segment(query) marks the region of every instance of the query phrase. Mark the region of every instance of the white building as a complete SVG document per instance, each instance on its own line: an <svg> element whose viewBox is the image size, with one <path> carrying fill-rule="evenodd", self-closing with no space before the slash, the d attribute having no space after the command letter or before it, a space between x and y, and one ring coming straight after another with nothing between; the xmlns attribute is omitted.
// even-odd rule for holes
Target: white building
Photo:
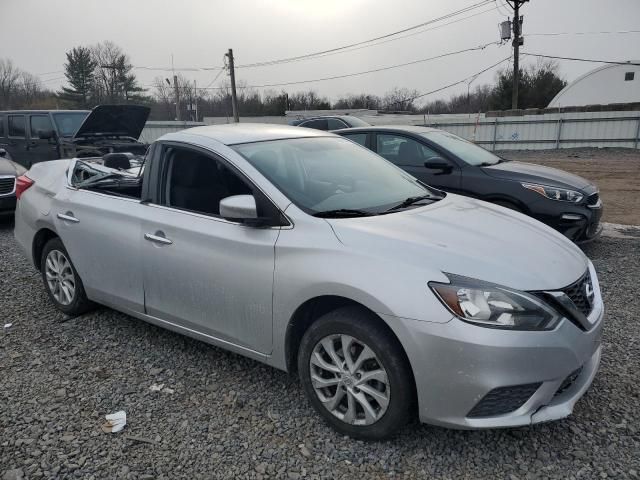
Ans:
<svg viewBox="0 0 640 480"><path fill-rule="evenodd" d="M555 108L592 105L603 105L615 103L629 103L640 102L640 61L634 61L627 64L606 65L593 70L581 76L569 84L555 96L547 108Z"/></svg>

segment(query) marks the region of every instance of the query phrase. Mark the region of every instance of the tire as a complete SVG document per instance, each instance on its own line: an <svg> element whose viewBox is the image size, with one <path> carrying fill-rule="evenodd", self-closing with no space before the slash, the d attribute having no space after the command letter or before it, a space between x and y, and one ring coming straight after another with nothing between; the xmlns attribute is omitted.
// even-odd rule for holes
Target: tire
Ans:
<svg viewBox="0 0 640 480"><path fill-rule="evenodd" d="M397 341L384 327L380 319L362 308L349 306L337 309L322 316L309 327L302 339L298 356L298 370L301 382L309 401L328 424L341 434L364 440L381 440L391 436L407 423L413 410L415 396L411 370L405 355ZM344 357L343 340L348 347L351 366L347 365ZM368 359L355 369L362 355ZM337 358L329 354L332 346ZM343 362L343 366L335 367L339 361ZM371 408L365 409L366 403Z"/></svg>
<svg viewBox="0 0 640 480"><path fill-rule="evenodd" d="M69 316L78 316L95 308L95 304L87 298L83 284L60 238L53 238L46 243L43 249L41 259L41 273L45 289L53 302L58 309Z"/></svg>
<svg viewBox="0 0 640 480"><path fill-rule="evenodd" d="M522 209L515 204L511 202L502 200L497 200L490 202L497 205L522 213L524 213Z"/></svg>

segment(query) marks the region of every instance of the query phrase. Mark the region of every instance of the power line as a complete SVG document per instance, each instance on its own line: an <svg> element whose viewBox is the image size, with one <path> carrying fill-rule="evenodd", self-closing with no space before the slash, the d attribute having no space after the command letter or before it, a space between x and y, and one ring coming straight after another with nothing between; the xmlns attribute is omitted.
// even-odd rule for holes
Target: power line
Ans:
<svg viewBox="0 0 640 480"><path fill-rule="evenodd" d="M595 59L591 59L572 57L568 57L556 56L523 52L523 55L525 55L544 58L565 60L574 61L588 62L593 63L599 63L621 65L627 65L640 66L640 63L636 63L628 61L614 61Z"/></svg>
<svg viewBox="0 0 640 480"><path fill-rule="evenodd" d="M290 63L307 60L312 60L340 54L349 53L363 49L372 47L411 37L419 35L463 21L484 14L497 10L496 6L455 20L418 31L392 38L376 42L342 50L317 55L312 57L308 57L266 65L256 65L259 66L267 66L278 65L286 63ZM237 66L236 69L241 68L254 68L254 65L245 65L241 66Z"/></svg>
<svg viewBox="0 0 640 480"><path fill-rule="evenodd" d="M394 105L411 101L439 92L449 88L466 82L471 79L475 79L482 74L511 59L511 56L509 56L496 63L476 73L466 77L463 79L449 84L434 90L427 92L395 102L390 105Z"/></svg>
<svg viewBox="0 0 640 480"><path fill-rule="evenodd" d="M467 52L481 50L488 46L497 44L497 42L491 42L486 44L475 47L465 49L446 53L431 57L393 65L382 67L365 71L327 77L288 82L268 84L243 86L237 88L260 88L284 86L318 82L358 76L366 74L379 72L425 62ZM227 88L225 87L211 87L210 89L218 90Z"/></svg>
<svg viewBox="0 0 640 480"><path fill-rule="evenodd" d="M526 34L523 36L550 36L573 35L588 35L611 34L633 34L640 33L640 30L620 30L616 31L604 31L570 32L550 32L532 33Z"/></svg>
<svg viewBox="0 0 640 480"><path fill-rule="evenodd" d="M202 88L203 89L208 89L218 78L224 70L224 67L222 67L213 79L207 86Z"/></svg>
<svg viewBox="0 0 640 480"><path fill-rule="evenodd" d="M494 0L482 0L482 1L459 10L455 11L434 19L429 20L420 24L409 27L383 35L366 40L326 50L286 58L257 62L249 64L239 65L235 68L246 68L277 64L300 60L325 54L339 51L381 40L414 30L418 29L423 27L467 12L488 4L493 3Z"/></svg>

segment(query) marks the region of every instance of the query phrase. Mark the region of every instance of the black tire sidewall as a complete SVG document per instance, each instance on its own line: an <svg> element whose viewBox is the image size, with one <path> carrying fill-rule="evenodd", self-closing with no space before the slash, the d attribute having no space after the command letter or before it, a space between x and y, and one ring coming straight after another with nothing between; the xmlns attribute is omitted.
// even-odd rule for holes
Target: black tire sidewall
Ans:
<svg viewBox="0 0 640 480"><path fill-rule="evenodd" d="M81 279L67 251L62 242L59 238L55 238L48 241L43 249L41 259L41 274L45 289L49 297L58 309L64 313L71 316L78 315L84 313L91 308L92 304L87 298ZM72 269L74 275L75 287L74 297L69 305L64 305L57 301L50 290L46 277L46 259L50 252L55 250L59 251L65 255Z"/></svg>
<svg viewBox="0 0 640 480"><path fill-rule="evenodd" d="M348 307L330 312L319 319L307 330L301 342L298 358L298 370L301 382L309 400L327 423L340 433L364 440L380 440L390 437L406 424L410 417L414 400L414 392L411 373L406 357L395 339L379 324L382 320L364 309ZM390 403L383 417L372 425L361 426L347 424L336 417L325 408L315 392L311 381L309 360L315 346L321 339L334 334L344 334L349 335L364 343L373 350L387 372L390 388Z"/></svg>

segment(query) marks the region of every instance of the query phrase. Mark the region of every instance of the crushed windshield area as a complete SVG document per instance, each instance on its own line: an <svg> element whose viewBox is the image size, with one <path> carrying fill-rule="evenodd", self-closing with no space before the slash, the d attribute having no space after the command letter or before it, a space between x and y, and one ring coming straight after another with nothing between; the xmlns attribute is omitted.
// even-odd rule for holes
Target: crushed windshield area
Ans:
<svg viewBox="0 0 640 480"><path fill-rule="evenodd" d="M121 170L110 168L98 163L102 159L95 159L98 161L78 160L76 161L72 172L70 182L73 187L80 189L99 191L103 193L109 193L118 196L141 198L142 182L141 167L125 170Z"/></svg>

